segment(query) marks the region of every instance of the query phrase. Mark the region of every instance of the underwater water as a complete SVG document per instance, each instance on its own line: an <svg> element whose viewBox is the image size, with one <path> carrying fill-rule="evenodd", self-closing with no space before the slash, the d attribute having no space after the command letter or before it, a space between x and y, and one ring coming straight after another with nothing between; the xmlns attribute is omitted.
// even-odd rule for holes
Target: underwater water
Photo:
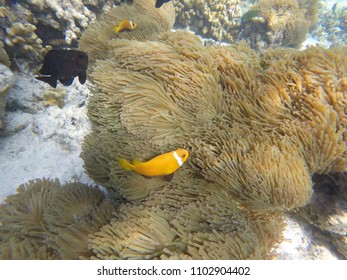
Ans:
<svg viewBox="0 0 347 280"><path fill-rule="evenodd" d="M346 120L347 106L347 1L283 0L158 1L154 0L116 1L27 0L23 1L1 1L0 14L0 223L0 259L215 259L347 259ZM139 232L149 240L145 245L132 237ZM177 153L179 148L185 149L189 155ZM119 158L124 158L127 164L118 164ZM113 240L108 234L114 230Z"/></svg>

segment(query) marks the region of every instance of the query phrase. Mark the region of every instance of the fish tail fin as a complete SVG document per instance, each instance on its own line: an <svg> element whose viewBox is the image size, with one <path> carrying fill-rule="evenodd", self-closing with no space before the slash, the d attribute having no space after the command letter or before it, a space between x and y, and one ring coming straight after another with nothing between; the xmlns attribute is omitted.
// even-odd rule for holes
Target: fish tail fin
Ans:
<svg viewBox="0 0 347 280"><path fill-rule="evenodd" d="M119 26L115 26L117 27L114 27L114 32L116 33L120 32L121 28Z"/></svg>
<svg viewBox="0 0 347 280"><path fill-rule="evenodd" d="M133 170L133 165L126 160L127 159L121 158L118 160L118 164L124 169L128 171Z"/></svg>
<svg viewBox="0 0 347 280"><path fill-rule="evenodd" d="M134 159L132 163L135 167L136 166L143 164L141 163L144 163L136 159Z"/></svg>

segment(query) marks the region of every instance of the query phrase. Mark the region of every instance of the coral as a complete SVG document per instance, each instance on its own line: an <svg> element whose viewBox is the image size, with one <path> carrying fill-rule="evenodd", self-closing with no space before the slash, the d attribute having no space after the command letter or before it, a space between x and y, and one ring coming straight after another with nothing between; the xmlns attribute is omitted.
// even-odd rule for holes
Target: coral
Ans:
<svg viewBox="0 0 347 280"><path fill-rule="evenodd" d="M280 232L281 218L276 215L263 220L251 219L226 197L222 197L219 192L204 198L200 197L196 202L192 201L184 206L178 206L168 207L160 203L154 206L150 206L146 203L140 206L136 206L129 204L123 205L118 212L118 217L112 220L110 224L105 226L91 237L90 243L94 253L92 259L177 259L184 254L184 258L195 259L257 259L264 258L268 250L272 245L273 240L278 239ZM257 230L259 223L266 233ZM269 234L271 228L273 235Z"/></svg>
<svg viewBox="0 0 347 280"><path fill-rule="evenodd" d="M305 40L309 30L313 28L317 21L318 7L318 0L307 0L303 1L293 0L261 0L250 9L256 11L260 14L241 24L242 31L238 34L237 39L245 40L251 44L252 48L261 50L266 48L282 46L298 48L301 44Z"/></svg>
<svg viewBox="0 0 347 280"><path fill-rule="evenodd" d="M43 217L44 211L50 204L56 191L59 189L59 185L58 181L38 180L36 181L32 181L25 185L18 187L16 195L10 196L5 200L5 205L1 205L0 211L1 215L1 229L2 242L11 238L9 237L15 237L21 240L27 238L34 241L39 245L45 245L45 223Z"/></svg>
<svg viewBox="0 0 347 280"><path fill-rule="evenodd" d="M347 52L346 48L336 48L325 50L322 48L312 47L300 53L287 52L286 56L282 51L269 51L267 56L264 57L264 66L266 69L263 74L263 80L271 84L279 90L286 86L290 87L285 91L282 90L283 98L289 101L288 107L295 117L295 120L301 123L295 131L288 131L288 134L295 134L294 138L299 138L302 144L298 146L300 152L303 156L309 169L310 173L316 173L341 172L345 170L346 164L345 130L347 122L346 115L346 67L347 61L345 57ZM273 63L273 59L278 59L278 62Z"/></svg>
<svg viewBox="0 0 347 280"><path fill-rule="evenodd" d="M4 7L0 7L0 40L5 42L5 49L14 65L25 71L37 68L46 52L51 48L50 41L56 39L63 39L70 45L75 46L83 31L90 23L96 19L97 15L109 10L115 4L120 4L128 1L124 0L73 0L25 0L17 2L15 5L9 5Z"/></svg>
<svg viewBox="0 0 347 280"><path fill-rule="evenodd" d="M88 248L88 234L95 232L110 220L112 213L117 207L117 201L108 199L99 189L76 183L71 183L61 186L57 180L53 181L44 179L32 181L17 188L17 194L7 197L5 204L0 206L0 231L1 235L0 246L0 259L68 259L89 258L91 252Z"/></svg>
<svg viewBox="0 0 347 280"><path fill-rule="evenodd" d="M75 1L67 0L43 0L39 1L25 0L21 2L21 6L26 8L29 11L36 22L43 30L48 28L52 31L59 31L65 38L68 43L78 39L82 31L87 27L89 23L95 20L97 14L101 13L101 12L110 8L116 2L119 4L125 1L97 0L79 0Z"/></svg>
<svg viewBox="0 0 347 280"><path fill-rule="evenodd" d="M89 216L93 209L99 207L101 203L104 199L104 195L98 188L87 187L82 184L78 184L77 183L64 185L60 190L59 193L55 195L55 203L50 205L45 212L44 217L49 227L53 232L61 228L64 228L75 223L83 221Z"/></svg>
<svg viewBox="0 0 347 280"><path fill-rule="evenodd" d="M49 206L44 213L44 217L47 223L50 233L47 237L47 241L50 246L58 252L62 259L75 259L88 257L91 253L87 246L88 240L88 235L93 233L109 221L115 208L115 203L105 199L104 195L99 189L86 186L78 183L64 185L55 197L56 203Z"/></svg>
<svg viewBox="0 0 347 280"><path fill-rule="evenodd" d="M133 158L145 160L170 149L184 146L192 152L188 172L179 170L171 187L185 180L191 181L197 174L214 183L220 188L228 191L249 207L256 209L278 210L291 209L305 205L312 195L312 184L311 175L315 173L342 172L346 167L346 147L344 138L346 117L345 91L346 63L344 56L346 49L333 50L311 49L301 53L297 52L269 51L260 57L244 44L228 47L214 47L204 48L198 38L187 32L176 31L159 35L157 42L146 42L115 40L109 43L113 47L108 59L98 61L90 76L99 88L89 104L89 116L93 123L94 131L85 138L82 156L89 175L109 189L115 190L130 200L140 200L155 193L167 184L158 178L148 180L136 174L127 173L116 164L118 157Z"/></svg>
<svg viewBox="0 0 347 280"><path fill-rule="evenodd" d="M84 139L82 155L87 173L112 193L113 197L106 197L101 191L75 183L52 190L51 197L41 195L43 189L38 188L36 197L47 197L48 204L32 203L30 188L23 194L30 194L24 200L20 194L8 198L6 205L0 207L1 235L5 237L0 243L1 257L18 258L115 259L265 259L276 242L280 241L283 228L283 212L305 206L313 195L312 175L346 171L346 109L347 71L346 48L324 49L318 46L301 52L281 49L257 53L244 43L228 46L204 46L198 37L186 31L167 32L157 29L158 36L145 39L132 32L117 37L106 23L111 14L90 26L80 45L92 57L89 72L94 91L88 106L88 114L92 124L92 132ZM176 173L171 183L157 178L149 179L122 169L116 162L121 157L145 160L178 147L187 148L191 157ZM17 203L33 205L30 209L41 209L37 215L24 216L30 231L22 218L24 211L15 211ZM159 24L156 19L143 22L143 29ZM19 226L20 232L11 239L15 224ZM344 239L338 237L337 246L343 246ZM99 38L93 40L92 34L100 34ZM23 253L23 246L28 246L29 250Z"/></svg>
<svg viewBox="0 0 347 280"><path fill-rule="evenodd" d="M43 99L43 105L46 106L51 106L56 105L60 107L58 108L63 108L64 104L64 98L67 92L66 90L62 88L57 88L59 89L50 89L46 90L42 93Z"/></svg>
<svg viewBox="0 0 347 280"><path fill-rule="evenodd" d="M0 38L4 43L4 47L6 52L12 61L18 59L22 57L30 57L30 60L35 60L30 63L39 61L43 59L43 57L49 48L43 47L42 42L35 32L37 28L36 27L34 22L28 22L30 17L30 12L26 11L20 10L13 8L2 7L0 11L0 21L1 25L0 32ZM17 65L22 63L16 62Z"/></svg>
<svg viewBox="0 0 347 280"><path fill-rule="evenodd" d="M204 47L199 38L187 31L160 33L155 41L109 39L103 42L106 47L92 64L89 76L96 86L87 112L92 123L92 132L84 139L82 155L88 174L107 188L126 198L130 203L122 206L114 219L91 238L90 245L96 259L252 259L266 258L270 249L280 238L283 212L305 206L311 199L313 192L312 175L346 171L346 81L347 73L346 48L324 49L320 47L310 48L302 52L280 49L257 53L244 43L227 47L217 46ZM178 147L189 149L190 158L169 183L157 178L147 179L137 174L122 170L117 163L119 157L145 159ZM96 33L101 27L96 24L92 29Z"/></svg>
<svg viewBox="0 0 347 280"><path fill-rule="evenodd" d="M89 61L91 65L98 57L104 59L108 52L113 47L108 43L113 39L135 39L141 41L154 40L159 33L171 30L172 27L175 21L175 13L171 2L157 10L154 6L154 1L150 0L135 0L130 4L126 4L112 9L106 14L95 24L90 26L82 35L80 41L80 48L88 53ZM116 33L112 30L119 20L130 19L137 23L137 28L128 32L122 32ZM140 46L138 51L141 51Z"/></svg>
<svg viewBox="0 0 347 280"><path fill-rule="evenodd" d="M39 260L56 259L56 256L49 251L45 245L38 245L35 240L29 239L22 239L14 237L10 237L9 239L4 242L0 245L0 259L7 260Z"/></svg>
<svg viewBox="0 0 347 280"><path fill-rule="evenodd" d="M239 25L239 19L241 16L240 0L234 0L230 1L224 0L215 1L205 0L196 0L192 1L182 0L173 0L177 16L175 26L179 28L186 28L188 27L197 34L202 36L205 38L210 38L221 41L229 42L233 42L234 38L238 31Z"/></svg>
<svg viewBox="0 0 347 280"><path fill-rule="evenodd" d="M11 64L7 53L5 49L4 48L4 44L1 40L0 43L0 63L6 65L4 66L10 67Z"/></svg>
<svg viewBox="0 0 347 280"><path fill-rule="evenodd" d="M42 40L38 38L34 31L37 30L35 26L29 23L24 24L20 22L15 22L12 26L6 29L6 34L4 40L5 44L10 47L14 47L20 49L16 52L21 53L32 52L38 56L42 56L47 50L42 47Z"/></svg>
<svg viewBox="0 0 347 280"><path fill-rule="evenodd" d="M340 14L342 21L341 19L342 23L342 25L341 23L343 30L347 30L347 8L345 8L341 10L341 16Z"/></svg>
<svg viewBox="0 0 347 280"><path fill-rule="evenodd" d="M320 41L333 45L338 45L345 46L347 43L347 8L340 3L336 2L332 9L329 9L323 6L319 11L319 15L317 27L312 33L314 36L322 38Z"/></svg>
<svg viewBox="0 0 347 280"><path fill-rule="evenodd" d="M6 102L6 95L9 90L13 85L15 81L14 75L13 74L9 68L8 68L4 65L0 63L0 129L4 128L3 127L3 118L5 114Z"/></svg>

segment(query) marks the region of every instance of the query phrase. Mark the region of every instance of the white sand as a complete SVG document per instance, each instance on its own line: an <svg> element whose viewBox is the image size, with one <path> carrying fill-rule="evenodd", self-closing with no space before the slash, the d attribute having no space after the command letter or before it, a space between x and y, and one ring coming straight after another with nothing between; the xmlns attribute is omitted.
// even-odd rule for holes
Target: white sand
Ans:
<svg viewBox="0 0 347 280"><path fill-rule="evenodd" d="M86 114L86 103L89 93L87 85L80 85L77 79L71 87L66 87L65 106L61 109L57 106L44 107L41 100L43 91L52 88L47 84L36 80L30 76L16 74L16 83L7 96L9 104L16 103L17 111L7 112L4 122L6 127L4 132L8 135L0 138L0 203L9 195L13 194L19 185L36 178L59 178L62 183L73 180L85 183L94 184L84 171L82 159L79 157L83 138L90 129L90 124Z"/></svg>

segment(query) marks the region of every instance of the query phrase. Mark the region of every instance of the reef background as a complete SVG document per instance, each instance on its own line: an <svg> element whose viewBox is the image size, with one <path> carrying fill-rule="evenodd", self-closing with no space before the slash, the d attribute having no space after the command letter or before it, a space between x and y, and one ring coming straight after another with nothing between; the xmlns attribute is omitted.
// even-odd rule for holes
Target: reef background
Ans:
<svg viewBox="0 0 347 280"><path fill-rule="evenodd" d="M85 173L82 160L79 156L83 137L90 132L90 124L86 114L86 101L90 93L87 85L81 86L76 80L71 87L65 88L61 87L64 102L63 106L59 106L59 101L56 105L45 107L44 102L49 93L50 87L36 80L29 74L21 74L14 72L14 86L9 90L6 100L7 111L4 120L5 125L0 138L0 176L1 180L0 203L9 195L14 193L19 184L25 183L32 179L45 177L51 179L58 178L62 183L74 180L83 183L96 185ZM314 243L314 228L309 227L305 222L296 220L288 217L286 221L287 225L284 235L284 240L274 252L279 259L329 259L335 257L325 245ZM302 46L316 42L317 38L321 39L325 45L329 45L328 34L319 37L310 37ZM335 3L337 1L328 1L331 8L331 2Z"/></svg>

